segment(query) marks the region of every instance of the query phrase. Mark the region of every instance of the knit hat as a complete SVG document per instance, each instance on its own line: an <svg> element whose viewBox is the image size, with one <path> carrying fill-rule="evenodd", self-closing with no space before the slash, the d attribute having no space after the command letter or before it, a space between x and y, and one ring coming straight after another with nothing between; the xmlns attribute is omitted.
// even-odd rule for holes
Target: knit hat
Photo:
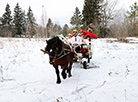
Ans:
<svg viewBox="0 0 138 102"><path fill-rule="evenodd" d="M93 23L90 23L88 26L88 30L89 28L92 29L95 27Z"/></svg>

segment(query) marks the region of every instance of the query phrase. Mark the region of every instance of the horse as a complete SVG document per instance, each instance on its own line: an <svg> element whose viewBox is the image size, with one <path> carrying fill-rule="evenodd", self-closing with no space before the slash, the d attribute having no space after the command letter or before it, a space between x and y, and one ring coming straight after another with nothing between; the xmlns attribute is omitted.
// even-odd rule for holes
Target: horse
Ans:
<svg viewBox="0 0 138 102"><path fill-rule="evenodd" d="M58 67L59 66L61 66L62 70L61 76L62 74L63 79L66 79L67 75L66 72L67 70L68 76L69 77L73 76L71 75L71 71L73 62L74 55L75 53L71 50L70 46L66 45L63 41L60 40L58 36L56 36L48 40L46 40L46 44L47 44L45 48L45 50L41 50L43 49L40 50L44 52L45 55L45 53L49 55L49 63L52 64L55 69L56 75L57 75L57 79L56 83L59 84L61 83L61 81L59 73L60 73Z"/></svg>

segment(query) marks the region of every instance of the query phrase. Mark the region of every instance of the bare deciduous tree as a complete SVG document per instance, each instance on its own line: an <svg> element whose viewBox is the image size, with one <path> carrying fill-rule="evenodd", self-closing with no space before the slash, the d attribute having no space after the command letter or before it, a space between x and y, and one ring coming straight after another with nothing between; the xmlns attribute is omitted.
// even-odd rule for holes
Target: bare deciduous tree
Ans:
<svg viewBox="0 0 138 102"><path fill-rule="evenodd" d="M101 14L102 14L101 17L101 26L103 30L102 32L104 33L102 34L104 38L107 34L107 31L109 27L109 26L114 19L116 17L120 14L117 13L121 10L116 10L116 7L118 3L118 0L113 1L109 0L104 0L101 5L102 5Z"/></svg>
<svg viewBox="0 0 138 102"><path fill-rule="evenodd" d="M124 38L130 35L131 30L130 26L131 28L130 24L131 25L129 21L130 20L124 17L125 13L125 10L121 10L121 12L119 14L114 20L110 26L110 28L112 35L113 36L119 39L122 38Z"/></svg>

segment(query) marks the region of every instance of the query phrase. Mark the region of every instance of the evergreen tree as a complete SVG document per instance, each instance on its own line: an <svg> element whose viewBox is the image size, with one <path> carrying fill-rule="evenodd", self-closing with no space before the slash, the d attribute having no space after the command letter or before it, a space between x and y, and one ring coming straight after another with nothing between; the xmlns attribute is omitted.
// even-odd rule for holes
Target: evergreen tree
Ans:
<svg viewBox="0 0 138 102"><path fill-rule="evenodd" d="M137 30L136 27L137 22L136 24L136 19L138 16L138 6L136 1L134 4L133 3L131 7L130 5L131 10L129 11L127 11L127 15L129 15L127 17L131 19L131 22L133 22L133 30L131 31L134 31L134 34L132 35L137 36L138 34Z"/></svg>
<svg viewBox="0 0 138 102"><path fill-rule="evenodd" d="M34 34L35 36L35 27L34 29L35 25L35 20L34 15L31 9L31 7L29 7L27 15L27 26L28 32L31 36L31 38Z"/></svg>
<svg viewBox="0 0 138 102"><path fill-rule="evenodd" d="M54 24L53 29L53 34L56 35L61 34L61 30L62 30L61 26L57 24Z"/></svg>
<svg viewBox="0 0 138 102"><path fill-rule="evenodd" d="M2 24L2 17L0 17L0 28Z"/></svg>
<svg viewBox="0 0 138 102"><path fill-rule="evenodd" d="M56 23L53 28L53 30L55 33L58 32L58 25Z"/></svg>
<svg viewBox="0 0 138 102"><path fill-rule="evenodd" d="M0 17L0 37L3 37L2 31L3 33L2 26L2 17Z"/></svg>
<svg viewBox="0 0 138 102"><path fill-rule="evenodd" d="M84 28L86 28L87 25L91 23L95 23L95 20L99 25L100 21L100 15L101 15L100 11L101 7L100 2L104 1L102 0L85 0L84 3L84 7L82 12L83 18L82 20Z"/></svg>
<svg viewBox="0 0 138 102"><path fill-rule="evenodd" d="M5 12L2 16L0 20L1 22L0 27L1 25L1 32L2 34L0 35L7 37L8 36L12 36L12 18L11 13L10 6L11 5L7 4L5 10Z"/></svg>
<svg viewBox="0 0 138 102"><path fill-rule="evenodd" d="M61 34L62 29L60 25L58 25L58 34Z"/></svg>
<svg viewBox="0 0 138 102"><path fill-rule="evenodd" d="M10 6L11 5L7 4L5 9L5 13L3 15L1 19L1 22L3 26L11 26L12 18L11 13Z"/></svg>
<svg viewBox="0 0 138 102"><path fill-rule="evenodd" d="M25 16L25 12L23 12L19 5L19 3L17 3L14 9L14 17L13 21L16 32L17 35L20 35L21 38L21 33L22 35L24 31L25 33L25 23L26 19ZM14 36L15 36L15 35L14 34Z"/></svg>
<svg viewBox="0 0 138 102"><path fill-rule="evenodd" d="M69 27L66 23L63 28L63 35L66 36L67 35L69 30Z"/></svg>
<svg viewBox="0 0 138 102"><path fill-rule="evenodd" d="M48 35L48 37L52 36L53 26L52 20L49 18L48 21L47 26L46 24Z"/></svg>
<svg viewBox="0 0 138 102"><path fill-rule="evenodd" d="M21 18L22 30L22 34L26 35L24 34L26 34L27 24L27 19L25 13L25 11L22 11L21 16L22 20Z"/></svg>
<svg viewBox="0 0 138 102"><path fill-rule="evenodd" d="M81 21L82 19L81 12L80 12L78 7L76 7L75 10L74 14L70 20L70 24L74 25L77 30L79 30L80 27L82 23Z"/></svg>

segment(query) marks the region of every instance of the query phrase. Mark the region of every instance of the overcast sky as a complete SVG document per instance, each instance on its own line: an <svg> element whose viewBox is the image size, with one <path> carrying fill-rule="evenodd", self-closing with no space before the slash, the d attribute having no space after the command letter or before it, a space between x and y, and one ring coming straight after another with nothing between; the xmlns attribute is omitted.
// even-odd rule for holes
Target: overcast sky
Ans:
<svg viewBox="0 0 138 102"><path fill-rule="evenodd" d="M47 16L47 18L51 18L53 22L61 25L62 27L65 23L66 24L70 25L70 19L73 15L74 10L75 12L75 7L78 7L80 11L82 11L84 2L84 0L0 0L0 18L5 11L5 7L7 3L10 5L10 8L13 14L13 10L15 6L17 3L18 2L20 7L27 12L30 5L32 9L35 17L37 21L37 23L41 24L42 9L42 5L45 7L43 7L46 13L45 13ZM130 6L136 1L138 0L119 0L119 4L118 4L120 8L124 8L129 9L129 5Z"/></svg>

